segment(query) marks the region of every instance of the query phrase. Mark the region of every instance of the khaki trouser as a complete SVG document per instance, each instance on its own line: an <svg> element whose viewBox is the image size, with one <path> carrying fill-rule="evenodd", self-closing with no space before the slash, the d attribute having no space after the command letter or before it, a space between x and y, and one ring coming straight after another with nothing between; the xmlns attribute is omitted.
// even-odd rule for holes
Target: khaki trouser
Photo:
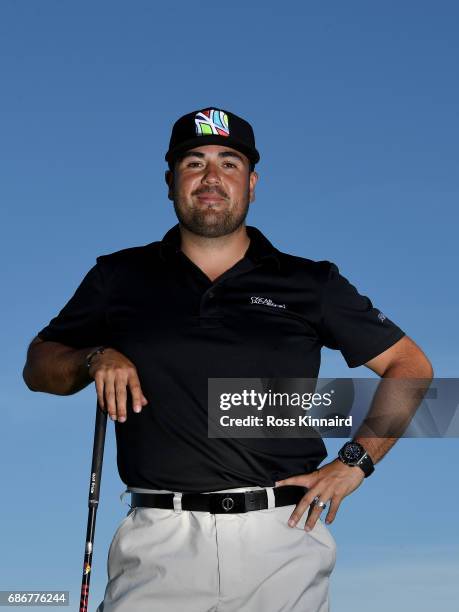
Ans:
<svg viewBox="0 0 459 612"><path fill-rule="evenodd" d="M307 517L307 510L295 528L288 527L287 523L294 505L236 514L211 514L207 512L183 511L176 504L176 509L138 508L131 510L118 527L111 544L108 557L108 580L104 600L99 606L97 612L329 612L329 578L336 561L336 543L328 528L319 519L311 532L305 532L303 528ZM227 491L243 491L260 489L260 487L246 487ZM271 507L273 503L272 489L266 488ZM141 493L146 489L130 489Z"/></svg>

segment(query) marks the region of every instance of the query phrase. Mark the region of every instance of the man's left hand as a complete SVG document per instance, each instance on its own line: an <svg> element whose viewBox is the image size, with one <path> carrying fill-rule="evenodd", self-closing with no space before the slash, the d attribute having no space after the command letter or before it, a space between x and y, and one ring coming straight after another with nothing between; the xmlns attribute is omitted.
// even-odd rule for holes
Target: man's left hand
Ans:
<svg viewBox="0 0 459 612"><path fill-rule="evenodd" d="M329 525L335 517L342 500L353 491L358 488L364 479L364 472L357 466L348 466L338 458L311 473L295 476L276 482L276 486L294 485L307 487L309 489L302 499L297 504L288 522L289 526L294 527L306 510L310 506L307 520L305 524L305 530L309 531L313 528L323 509L317 506L313 501L316 496L320 498L320 501L326 503L331 502L325 522Z"/></svg>

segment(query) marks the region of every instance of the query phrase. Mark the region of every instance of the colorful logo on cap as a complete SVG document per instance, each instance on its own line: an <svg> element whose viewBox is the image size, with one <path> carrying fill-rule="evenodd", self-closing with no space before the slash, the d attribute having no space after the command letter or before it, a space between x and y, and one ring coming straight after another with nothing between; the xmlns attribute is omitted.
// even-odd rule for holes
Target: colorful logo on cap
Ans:
<svg viewBox="0 0 459 612"><path fill-rule="evenodd" d="M207 135L218 135L228 137L229 135L228 117L226 113L220 110L211 109L207 109L196 114L195 118L196 132L198 136Z"/></svg>

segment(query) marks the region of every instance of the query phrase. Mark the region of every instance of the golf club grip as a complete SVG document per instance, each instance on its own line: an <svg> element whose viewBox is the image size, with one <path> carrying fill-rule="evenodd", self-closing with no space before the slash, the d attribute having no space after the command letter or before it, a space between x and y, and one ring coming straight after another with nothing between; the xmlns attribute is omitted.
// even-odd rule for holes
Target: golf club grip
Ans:
<svg viewBox="0 0 459 612"><path fill-rule="evenodd" d="M97 403L93 448L88 503L88 513L85 549L81 587L79 612L87 612L89 596L89 589L92 565L92 559L96 520L99 499L100 487L104 450L107 419L107 413L102 410Z"/></svg>
<svg viewBox="0 0 459 612"><path fill-rule="evenodd" d="M89 494L88 503L89 507L97 505L99 501L100 487L104 450L107 420L107 412L102 410L97 403L94 437L91 471L89 487Z"/></svg>

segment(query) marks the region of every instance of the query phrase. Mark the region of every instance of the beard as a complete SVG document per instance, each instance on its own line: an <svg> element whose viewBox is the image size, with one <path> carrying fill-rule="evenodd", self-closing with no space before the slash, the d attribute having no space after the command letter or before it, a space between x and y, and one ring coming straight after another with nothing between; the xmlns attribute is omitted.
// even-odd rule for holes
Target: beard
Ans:
<svg viewBox="0 0 459 612"><path fill-rule="evenodd" d="M237 203L233 206L227 201L217 206L213 204L205 204L198 207L188 206L179 199L173 198L174 210L181 225L191 232L197 235L208 238L216 238L230 234L237 230L244 222L247 216L250 202L248 190L241 204Z"/></svg>

